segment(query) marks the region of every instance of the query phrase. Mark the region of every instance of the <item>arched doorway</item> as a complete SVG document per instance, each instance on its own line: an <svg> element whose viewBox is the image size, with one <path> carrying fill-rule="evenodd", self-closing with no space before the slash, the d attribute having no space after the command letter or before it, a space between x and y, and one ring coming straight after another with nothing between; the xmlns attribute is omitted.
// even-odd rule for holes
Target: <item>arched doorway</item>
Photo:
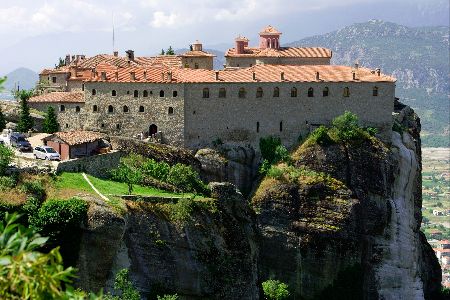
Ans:
<svg viewBox="0 0 450 300"><path fill-rule="evenodd" d="M157 126L155 124L151 124L153 125L150 125L149 130L149 136L151 136L157 133Z"/></svg>

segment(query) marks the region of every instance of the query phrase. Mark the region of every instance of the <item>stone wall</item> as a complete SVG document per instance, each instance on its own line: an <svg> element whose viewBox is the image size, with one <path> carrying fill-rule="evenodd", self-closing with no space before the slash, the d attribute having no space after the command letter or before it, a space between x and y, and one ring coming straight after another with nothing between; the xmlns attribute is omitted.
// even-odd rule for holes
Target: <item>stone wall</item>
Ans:
<svg viewBox="0 0 450 300"><path fill-rule="evenodd" d="M211 144L215 140L220 139L225 142L248 144L257 148L259 139L270 135L279 136L287 147L296 143L300 135L305 136L319 124L330 124L331 120L347 111L351 111L359 116L362 125L378 127L381 134L387 141L390 137L392 122L392 114L394 103L394 91L395 87L393 83L335 83L322 83L230 83L208 84L210 97L206 99L202 98L202 91L205 84L191 84L187 86L185 97L185 145L189 148L201 148ZM221 87L227 88L227 98L218 98L218 92ZM246 99L238 99L238 91L242 86L246 91ZM263 88L263 97L256 99L256 90L259 86ZM280 97L273 98L273 89L278 86L280 90ZM343 89L347 85L350 90L350 97L343 97ZM372 90L375 85L380 89L377 97L372 96ZM329 97L323 97L321 93L325 87L329 87ZM314 88L314 97L308 97L307 91L309 87ZM297 97L291 97L291 91L293 87L297 87Z"/></svg>
<svg viewBox="0 0 450 300"><path fill-rule="evenodd" d="M185 68L189 68L193 69L195 68L195 64L197 64L197 69L205 69L212 70L213 68L213 58L212 56L204 57L191 57L187 56L189 57L182 57L182 66Z"/></svg>
<svg viewBox="0 0 450 300"><path fill-rule="evenodd" d="M84 103L39 103L29 102L30 107L40 111L47 112L49 106L53 107L57 116L59 125L60 125L60 130L65 131L82 129L86 121L87 116ZM60 110L62 105L64 106L64 111Z"/></svg>
<svg viewBox="0 0 450 300"><path fill-rule="evenodd" d="M117 151L108 153L75 159L59 162L57 169L57 173L66 172L84 172L91 175L96 177L103 178L107 177L109 171L115 168L119 165L120 159L126 154L123 152Z"/></svg>

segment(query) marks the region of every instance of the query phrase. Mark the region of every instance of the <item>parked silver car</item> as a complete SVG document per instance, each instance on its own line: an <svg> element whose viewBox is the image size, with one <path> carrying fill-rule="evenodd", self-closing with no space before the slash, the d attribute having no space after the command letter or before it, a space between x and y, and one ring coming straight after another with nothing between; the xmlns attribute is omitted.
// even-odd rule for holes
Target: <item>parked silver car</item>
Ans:
<svg viewBox="0 0 450 300"><path fill-rule="evenodd" d="M35 157L35 158L39 159L52 160L60 160L61 158L59 153L55 151L52 147L46 146L37 146L36 148L35 146L33 153Z"/></svg>

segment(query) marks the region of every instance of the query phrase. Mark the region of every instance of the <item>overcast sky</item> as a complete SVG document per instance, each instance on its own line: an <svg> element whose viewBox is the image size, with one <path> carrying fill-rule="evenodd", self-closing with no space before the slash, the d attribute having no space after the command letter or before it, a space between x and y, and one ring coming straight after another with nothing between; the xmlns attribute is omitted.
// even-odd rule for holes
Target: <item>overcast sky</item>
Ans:
<svg viewBox="0 0 450 300"><path fill-rule="evenodd" d="M135 49L138 55L151 55L171 45L175 48L186 47L197 38L210 47L221 48L232 45L234 37L240 34L250 37L250 44L257 43L257 33L262 27L271 24L283 32L282 42L290 42L308 36L328 32L356 22L362 22L372 19L380 19L410 26L435 25L449 25L449 0L275 0L128 0L1 0L0 5L0 75L22 66L37 70L67 53L78 54L112 53L112 24L114 19L116 35L116 49L122 52L128 49Z"/></svg>

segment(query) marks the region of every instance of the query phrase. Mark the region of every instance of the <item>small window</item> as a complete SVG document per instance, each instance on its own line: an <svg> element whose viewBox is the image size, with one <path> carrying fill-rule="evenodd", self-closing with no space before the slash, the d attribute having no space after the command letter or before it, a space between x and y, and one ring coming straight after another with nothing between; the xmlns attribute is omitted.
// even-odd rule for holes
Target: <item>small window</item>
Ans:
<svg viewBox="0 0 450 300"><path fill-rule="evenodd" d="M65 126L65 128L69 128L69 124L66 123Z"/></svg>
<svg viewBox="0 0 450 300"><path fill-rule="evenodd" d="M224 88L220 88L219 91L219 98L226 98L226 89Z"/></svg>
<svg viewBox="0 0 450 300"><path fill-rule="evenodd" d="M376 87L373 87L373 96L378 96L378 87L374 86Z"/></svg>
<svg viewBox="0 0 450 300"><path fill-rule="evenodd" d="M246 98L246 92L245 88L240 88L239 90L238 97L241 98Z"/></svg>
<svg viewBox="0 0 450 300"><path fill-rule="evenodd" d="M111 94L113 97L117 96L117 94L116 90L112 90Z"/></svg>
<svg viewBox="0 0 450 300"><path fill-rule="evenodd" d="M308 90L308 97L314 97L314 90L311 86Z"/></svg>
<svg viewBox="0 0 450 300"><path fill-rule="evenodd" d="M178 96L178 92L177 91L173 91L172 95L174 96L172 97L177 97Z"/></svg>
<svg viewBox="0 0 450 300"><path fill-rule="evenodd" d="M144 106L140 106L139 108L139 112L144 112L145 111Z"/></svg>
<svg viewBox="0 0 450 300"><path fill-rule="evenodd" d="M127 95L131 94L130 93L130 91L127 91Z"/></svg>
<svg viewBox="0 0 450 300"><path fill-rule="evenodd" d="M105 126L105 124L103 122L101 125L101 128L104 128Z"/></svg>
<svg viewBox="0 0 450 300"><path fill-rule="evenodd" d="M129 111L129 110L128 106L123 106L123 111L124 113L128 113Z"/></svg>
<svg viewBox="0 0 450 300"><path fill-rule="evenodd" d="M280 95L280 91L278 87L275 87L273 93L273 97L279 97Z"/></svg>
<svg viewBox="0 0 450 300"><path fill-rule="evenodd" d="M256 93L256 98L262 98L263 96L263 89L260 87L258 87Z"/></svg>
<svg viewBox="0 0 450 300"><path fill-rule="evenodd" d="M63 112L65 111L65 105L60 105L60 111Z"/></svg>
<svg viewBox="0 0 450 300"><path fill-rule="evenodd" d="M199 67L198 63L195 63L194 68L195 69L199 69Z"/></svg>
<svg viewBox="0 0 450 300"><path fill-rule="evenodd" d="M143 97L148 97L148 92L149 91L145 90L143 92Z"/></svg>
<svg viewBox="0 0 450 300"><path fill-rule="evenodd" d="M92 95L96 95L96 89L92 89Z"/></svg>
<svg viewBox="0 0 450 300"><path fill-rule="evenodd" d="M297 97L297 88L293 87L291 90L291 97Z"/></svg>
<svg viewBox="0 0 450 300"><path fill-rule="evenodd" d="M52 82L55 83L56 83L57 79L56 77L52 77Z"/></svg>
<svg viewBox="0 0 450 300"><path fill-rule="evenodd" d="M283 124L282 120L279 124L279 131L282 132L283 130Z"/></svg>
<svg viewBox="0 0 450 300"><path fill-rule="evenodd" d="M139 96L139 91L138 90L134 90L134 98L138 98Z"/></svg>
<svg viewBox="0 0 450 300"><path fill-rule="evenodd" d="M86 90L85 89L85 85L83 83L81 89L82 87L82 91Z"/></svg>
<svg viewBox="0 0 450 300"><path fill-rule="evenodd" d="M164 97L165 95L164 91L162 89L159 94L160 97Z"/></svg>
<svg viewBox="0 0 450 300"><path fill-rule="evenodd" d="M76 106L75 110L76 112L80 112L80 106Z"/></svg>
<svg viewBox="0 0 450 300"><path fill-rule="evenodd" d="M113 113L114 111L114 109L112 105L109 105L108 108L108 113Z"/></svg>
<svg viewBox="0 0 450 300"><path fill-rule="evenodd" d="M257 122L256 127L256 132L259 133L260 128L260 124L261 123Z"/></svg>
<svg viewBox="0 0 450 300"><path fill-rule="evenodd" d="M98 106L97 105L93 105L93 112L97 112L98 110Z"/></svg>
<svg viewBox="0 0 450 300"><path fill-rule="evenodd" d="M203 98L209 98L209 89L208 88L204 88L203 91Z"/></svg>
<svg viewBox="0 0 450 300"><path fill-rule="evenodd" d="M168 114L171 115L175 112L174 111L173 107L169 107L168 110Z"/></svg>
<svg viewBox="0 0 450 300"><path fill-rule="evenodd" d="M328 97L329 95L329 89L330 88L326 87L323 89L323 97Z"/></svg>
<svg viewBox="0 0 450 300"><path fill-rule="evenodd" d="M121 126L120 124L116 124L116 129L119 130L120 130Z"/></svg>
<svg viewBox="0 0 450 300"><path fill-rule="evenodd" d="M343 92L343 96L345 97L349 97L350 96L350 92L349 87L345 87Z"/></svg>

